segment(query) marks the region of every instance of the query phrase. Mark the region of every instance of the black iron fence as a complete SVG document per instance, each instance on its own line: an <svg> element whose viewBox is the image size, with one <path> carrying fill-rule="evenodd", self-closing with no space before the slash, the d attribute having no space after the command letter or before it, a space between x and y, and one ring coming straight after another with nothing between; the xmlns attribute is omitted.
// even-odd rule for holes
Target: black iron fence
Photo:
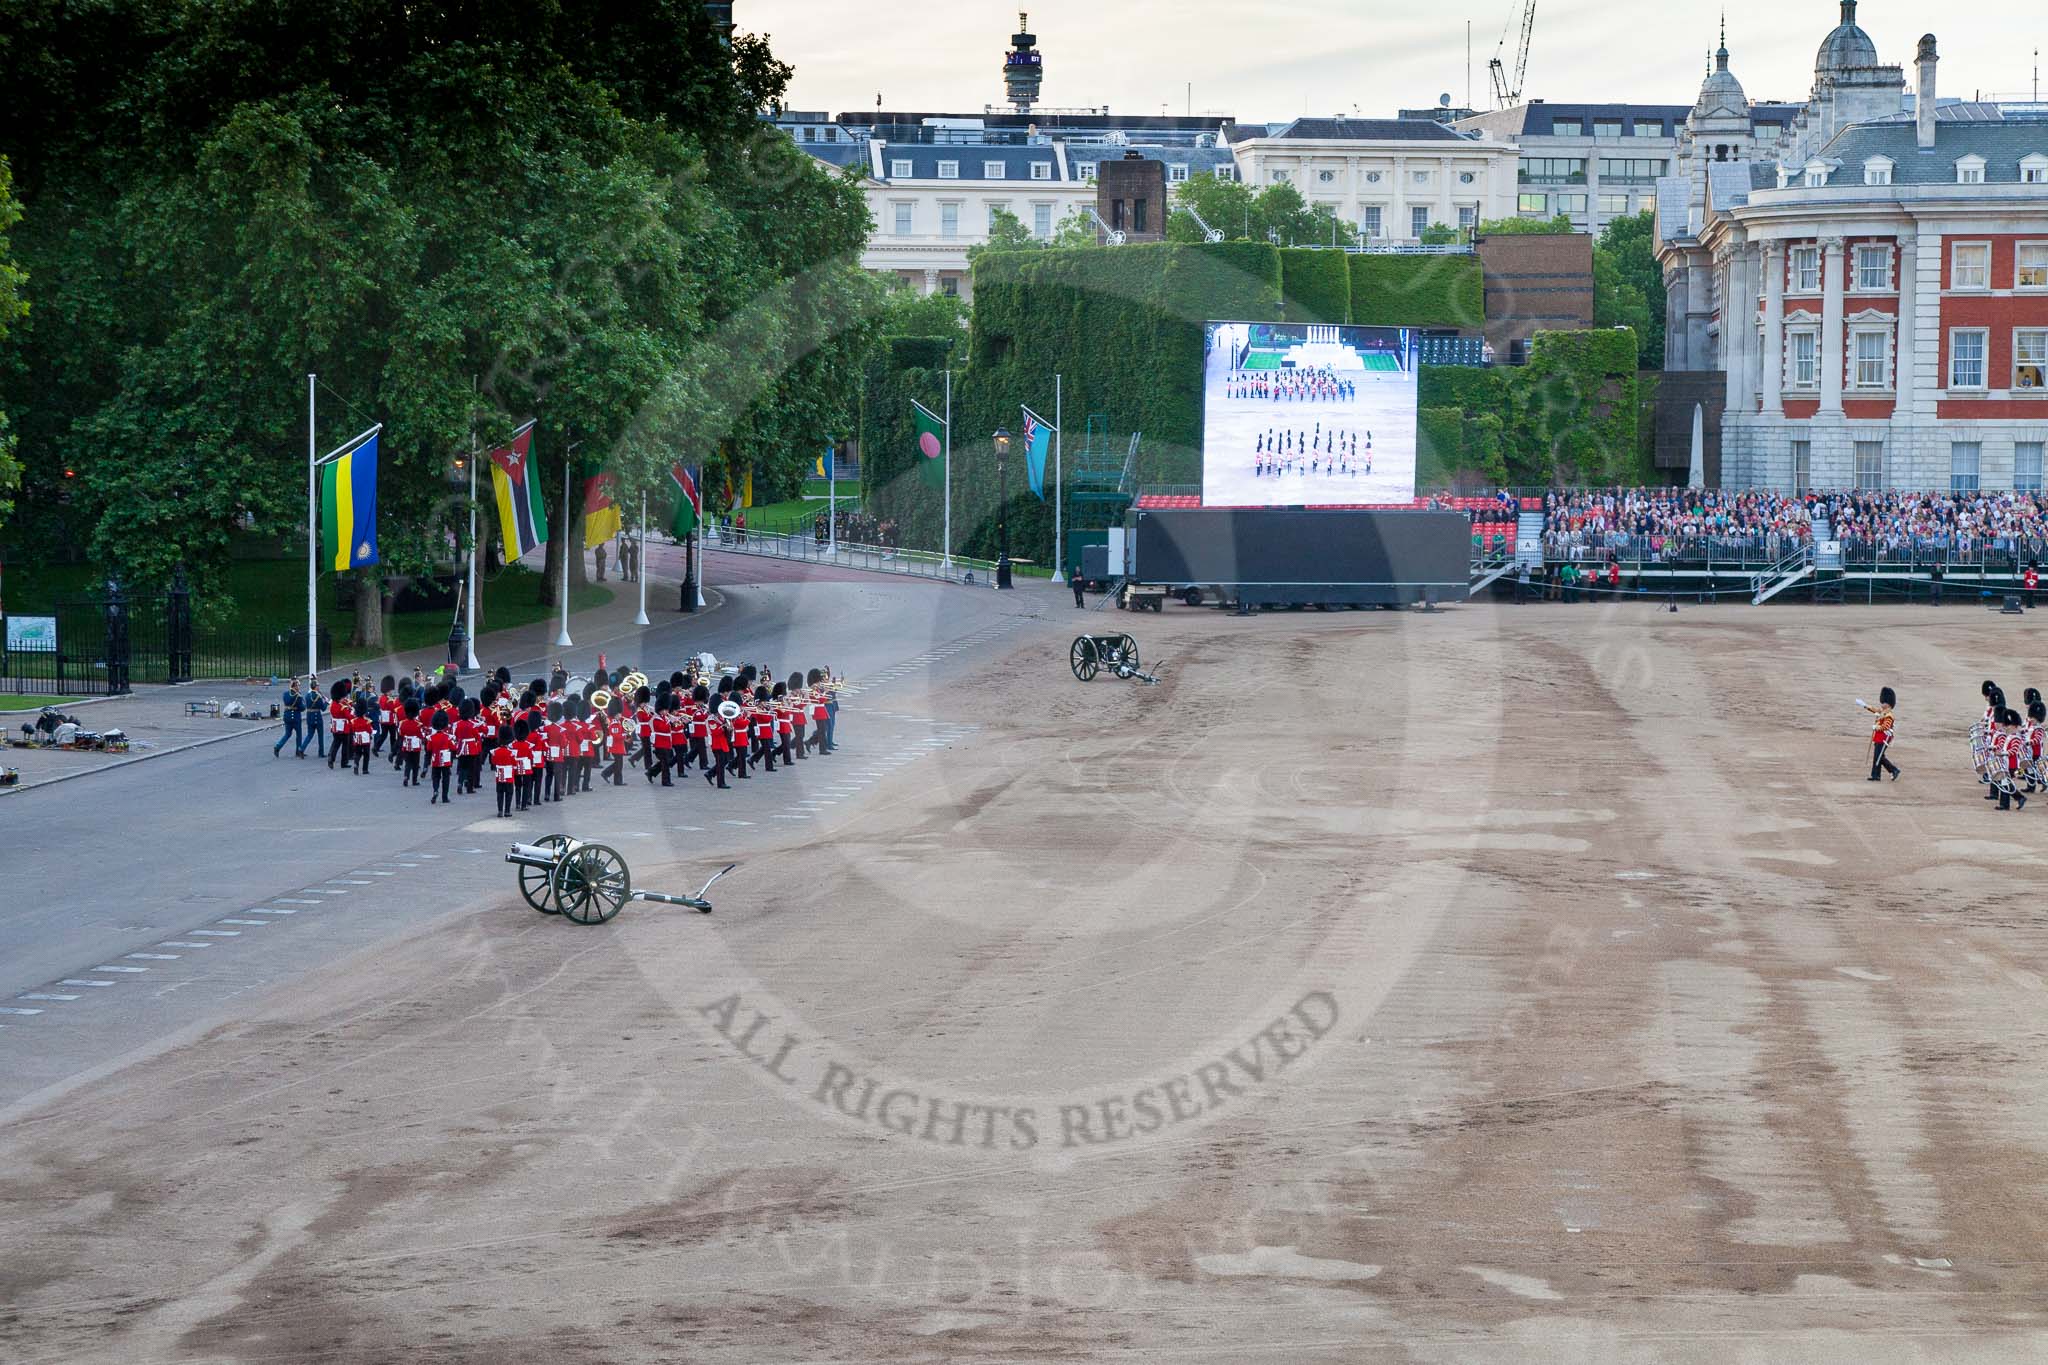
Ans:
<svg viewBox="0 0 2048 1365"><path fill-rule="evenodd" d="M306 628L277 629L232 625L211 627L194 621L189 594L179 582L167 592L131 597L113 583L101 595L64 601L44 611L8 615L0 642L0 692L30 695L73 696L122 694L137 685L181 683L200 678L228 679L286 677L303 670L307 657ZM318 636L319 667L332 667L332 638L323 627Z"/></svg>

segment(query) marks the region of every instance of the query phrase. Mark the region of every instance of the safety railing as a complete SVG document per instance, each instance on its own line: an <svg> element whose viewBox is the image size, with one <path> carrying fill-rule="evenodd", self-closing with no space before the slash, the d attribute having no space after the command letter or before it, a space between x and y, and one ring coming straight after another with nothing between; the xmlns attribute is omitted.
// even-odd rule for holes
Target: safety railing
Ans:
<svg viewBox="0 0 2048 1365"><path fill-rule="evenodd" d="M977 584L993 581L994 561L957 555L948 557L938 552L840 541L836 545L819 542L810 533L772 534L749 531L706 543L708 548L826 566L849 568L944 581Z"/></svg>

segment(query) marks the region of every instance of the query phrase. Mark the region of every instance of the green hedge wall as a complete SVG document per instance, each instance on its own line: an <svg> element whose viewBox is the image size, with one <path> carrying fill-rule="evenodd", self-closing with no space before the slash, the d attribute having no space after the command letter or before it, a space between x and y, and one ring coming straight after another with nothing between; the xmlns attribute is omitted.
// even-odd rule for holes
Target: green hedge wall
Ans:
<svg viewBox="0 0 2048 1365"><path fill-rule="evenodd" d="M1337 251L1302 248L1286 248L1279 251L1287 321L1340 324L1348 322L1351 315L1351 278L1346 255Z"/></svg>
<svg viewBox="0 0 2048 1365"><path fill-rule="evenodd" d="M1362 254L1349 256L1351 324L1384 326L1480 328L1484 321L1483 271L1477 255L1418 255Z"/></svg>

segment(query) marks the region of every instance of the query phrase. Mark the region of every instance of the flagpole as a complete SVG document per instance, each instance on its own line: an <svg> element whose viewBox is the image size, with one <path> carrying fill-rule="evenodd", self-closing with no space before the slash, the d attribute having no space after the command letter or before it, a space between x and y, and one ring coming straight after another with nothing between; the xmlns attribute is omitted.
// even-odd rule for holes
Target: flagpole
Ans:
<svg viewBox="0 0 2048 1365"><path fill-rule="evenodd" d="M476 565L478 556L477 465L479 459L474 414L472 414L472 447L469 460L469 531L467 575L467 657L465 668L470 671L480 671L481 665L476 652L476 641L478 630ZM476 390L476 382L473 376L473 397Z"/></svg>
<svg viewBox="0 0 2048 1365"><path fill-rule="evenodd" d="M639 586L639 608L634 624L643 627L652 625L646 609L646 583L644 571L644 558L647 529L647 495L643 490L641 523L636 556L636 575Z"/></svg>
<svg viewBox="0 0 2048 1365"><path fill-rule="evenodd" d="M951 555L950 519L951 507L950 474L951 377L950 368L945 372L944 477L944 502L942 543L943 561L946 568L951 569Z"/></svg>
<svg viewBox="0 0 2048 1365"><path fill-rule="evenodd" d="M571 647L573 643L568 630L569 602L569 557L571 546L568 531L570 523L571 470L573 451L580 442L571 444L565 453L564 470L564 499L560 523L555 533L561 537L562 563L560 593L560 623L556 647Z"/></svg>
<svg viewBox="0 0 2048 1365"><path fill-rule="evenodd" d="M704 545L705 518L703 514L705 495L701 477L702 468L701 463L692 477L697 493L695 524L692 534L695 539L694 563L696 572L694 576L695 586L693 609L702 609L705 605L705 597L703 588L706 565Z"/></svg>
<svg viewBox="0 0 2048 1365"><path fill-rule="evenodd" d="M828 446L827 454L828 510L828 548L832 557L836 559L837 550L836 535L836 447Z"/></svg>
<svg viewBox="0 0 2048 1365"><path fill-rule="evenodd" d="M1062 451L1063 429L1062 396L1062 375L1055 373L1055 411L1054 434L1055 458L1055 549L1052 582L1059 585L1065 581L1063 574L1063 460Z"/></svg>
<svg viewBox="0 0 2048 1365"><path fill-rule="evenodd" d="M318 501L316 406L317 375L308 373L308 499L307 606L308 613L307 668L309 679L318 672L317 633L317 553L319 520Z"/></svg>

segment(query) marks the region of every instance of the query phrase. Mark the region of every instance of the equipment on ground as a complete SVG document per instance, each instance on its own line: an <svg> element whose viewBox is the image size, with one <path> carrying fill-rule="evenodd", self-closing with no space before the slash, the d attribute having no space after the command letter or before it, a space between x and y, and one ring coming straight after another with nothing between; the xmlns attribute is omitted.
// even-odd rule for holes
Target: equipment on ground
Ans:
<svg viewBox="0 0 2048 1365"><path fill-rule="evenodd" d="M533 844L512 844L505 861L518 867L518 889L528 904L541 913L560 914L578 924L600 924L614 917L628 901L648 901L691 908L709 914L713 905L705 898L712 884L737 867L731 863L712 876L695 896L675 896L632 888L629 869L621 853L609 846L577 840L561 833L542 837Z"/></svg>
<svg viewBox="0 0 2048 1365"><path fill-rule="evenodd" d="M1168 594L1167 589L1161 584L1127 584L1117 596L1116 606L1121 610L1163 612L1164 604ZM1186 591L1194 595L1195 604L1199 604L1200 598L1199 590L1190 588Z"/></svg>
<svg viewBox="0 0 2048 1365"><path fill-rule="evenodd" d="M1119 679L1135 679L1156 685L1159 680L1153 675L1140 670L1138 644L1126 634L1082 635L1075 639L1070 650L1070 666L1075 677L1084 683L1093 680L1102 669L1107 668Z"/></svg>

